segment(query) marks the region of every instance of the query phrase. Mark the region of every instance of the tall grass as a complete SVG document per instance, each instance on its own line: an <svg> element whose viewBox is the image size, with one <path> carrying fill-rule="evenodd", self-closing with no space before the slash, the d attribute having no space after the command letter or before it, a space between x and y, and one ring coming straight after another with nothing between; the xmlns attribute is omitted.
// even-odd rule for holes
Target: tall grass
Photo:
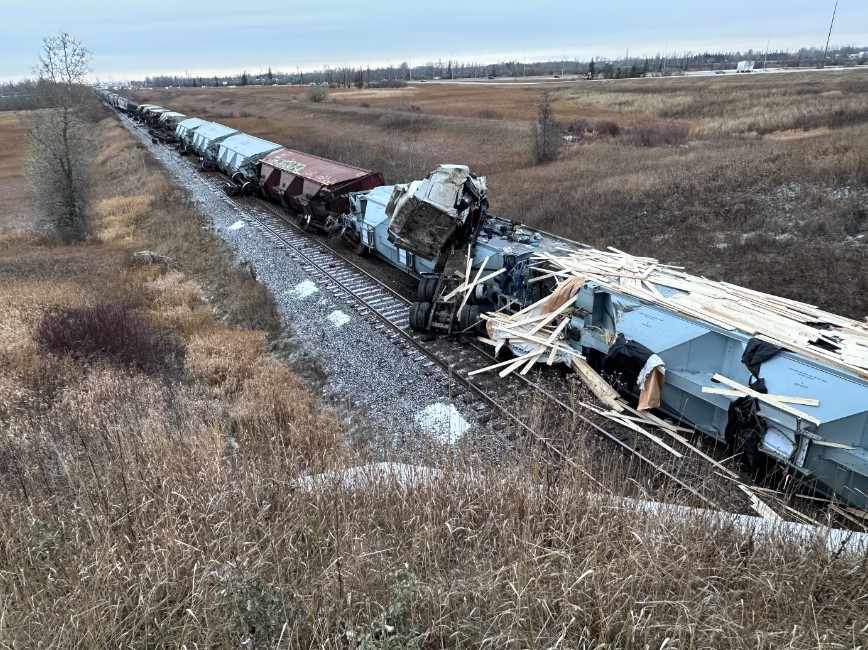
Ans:
<svg viewBox="0 0 868 650"><path fill-rule="evenodd" d="M270 418L263 399L227 432L216 423L211 403L184 386L106 372L95 373L44 418L16 420L2 444L4 494L2 535L4 590L0 634L6 643L42 647L170 646L340 648L661 647L853 647L866 642L865 556L829 552L821 538L809 544L771 543L724 522L716 524L644 512L618 502L590 497L588 479L568 465L553 473L550 458L525 450L527 461L497 468L457 459L435 476L420 472L415 482L374 474L349 484L338 475L303 485L300 475L355 462L337 449L332 430L306 427L294 414L288 427ZM290 390L293 403L305 397Z"/></svg>

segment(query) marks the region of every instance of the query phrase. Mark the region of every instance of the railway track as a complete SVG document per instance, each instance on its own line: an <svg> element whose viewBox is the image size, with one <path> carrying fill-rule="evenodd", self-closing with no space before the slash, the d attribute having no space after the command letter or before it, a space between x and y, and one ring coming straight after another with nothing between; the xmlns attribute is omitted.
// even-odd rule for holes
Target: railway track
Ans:
<svg viewBox="0 0 868 650"><path fill-rule="evenodd" d="M273 205L257 200L238 202L225 195L217 179L197 174L202 183L232 206L240 218L257 229L336 297L348 304L426 373L439 375L450 385L450 396L462 399L479 413L478 420L495 429L511 428L528 436L536 443L542 445L562 463L574 466L602 487L598 480L576 464L566 447L526 423L526 404L537 398L553 414L581 424L631 459L659 482L662 489L688 495L695 505L748 512L750 506L745 496L734 489L723 507L719 499L720 481L710 488L707 479L715 471L713 464L691 452L691 447L679 447L685 458L677 459L654 453L654 446L630 430L612 426L574 407L567 396L555 392L541 376L536 379L515 373L501 379L497 374L468 375L471 371L492 363L494 359L487 349L470 340L457 344L456 339L417 333L409 328L410 300L348 258L307 234L289 221ZM644 496L655 496L656 489L646 485ZM717 490L714 497L709 494L709 489Z"/></svg>

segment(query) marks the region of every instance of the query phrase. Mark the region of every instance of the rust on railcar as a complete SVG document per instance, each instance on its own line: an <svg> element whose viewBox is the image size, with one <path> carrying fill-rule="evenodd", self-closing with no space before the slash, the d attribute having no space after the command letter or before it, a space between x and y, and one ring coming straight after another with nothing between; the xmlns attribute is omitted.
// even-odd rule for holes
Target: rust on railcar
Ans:
<svg viewBox="0 0 868 650"><path fill-rule="evenodd" d="M322 227L328 215L337 216L349 211L347 193L372 189L384 184L383 174L285 148L274 151L263 157L259 163L259 180L262 190L269 198L282 204L293 211L311 216L313 224Z"/></svg>

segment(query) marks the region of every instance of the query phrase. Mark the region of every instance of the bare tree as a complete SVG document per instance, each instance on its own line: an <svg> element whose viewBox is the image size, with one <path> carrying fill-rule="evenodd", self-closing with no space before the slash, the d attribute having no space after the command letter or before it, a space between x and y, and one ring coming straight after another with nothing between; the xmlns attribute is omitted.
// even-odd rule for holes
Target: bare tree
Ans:
<svg viewBox="0 0 868 650"><path fill-rule="evenodd" d="M85 77L89 70L90 52L67 33L62 32L57 36L45 38L38 65L33 69L38 78L37 90L40 105L47 107L33 113L30 120L31 151L28 166L28 173L34 185L37 203L45 226L56 233L64 242L81 241L88 235L90 223L89 198L92 177L91 164L94 149L91 126L88 122L83 108L88 99L92 100L92 94L84 85Z"/></svg>
<svg viewBox="0 0 868 650"><path fill-rule="evenodd" d="M537 119L532 126L532 153L535 164L543 164L554 160L558 150L563 142L559 127L556 121L550 92L545 91L537 105Z"/></svg>

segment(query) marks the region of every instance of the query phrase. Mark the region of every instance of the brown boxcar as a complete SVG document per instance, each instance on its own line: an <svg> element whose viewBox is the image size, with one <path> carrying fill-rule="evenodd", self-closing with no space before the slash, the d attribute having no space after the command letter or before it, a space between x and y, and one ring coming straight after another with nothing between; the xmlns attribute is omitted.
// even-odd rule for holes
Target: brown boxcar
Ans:
<svg viewBox="0 0 868 650"><path fill-rule="evenodd" d="M260 187L268 198L299 214L299 221L302 226L312 225L324 229L327 217L340 215L349 211L347 193L372 189L384 184L383 173L366 170L309 154L283 148L270 153L262 158L258 165Z"/></svg>

